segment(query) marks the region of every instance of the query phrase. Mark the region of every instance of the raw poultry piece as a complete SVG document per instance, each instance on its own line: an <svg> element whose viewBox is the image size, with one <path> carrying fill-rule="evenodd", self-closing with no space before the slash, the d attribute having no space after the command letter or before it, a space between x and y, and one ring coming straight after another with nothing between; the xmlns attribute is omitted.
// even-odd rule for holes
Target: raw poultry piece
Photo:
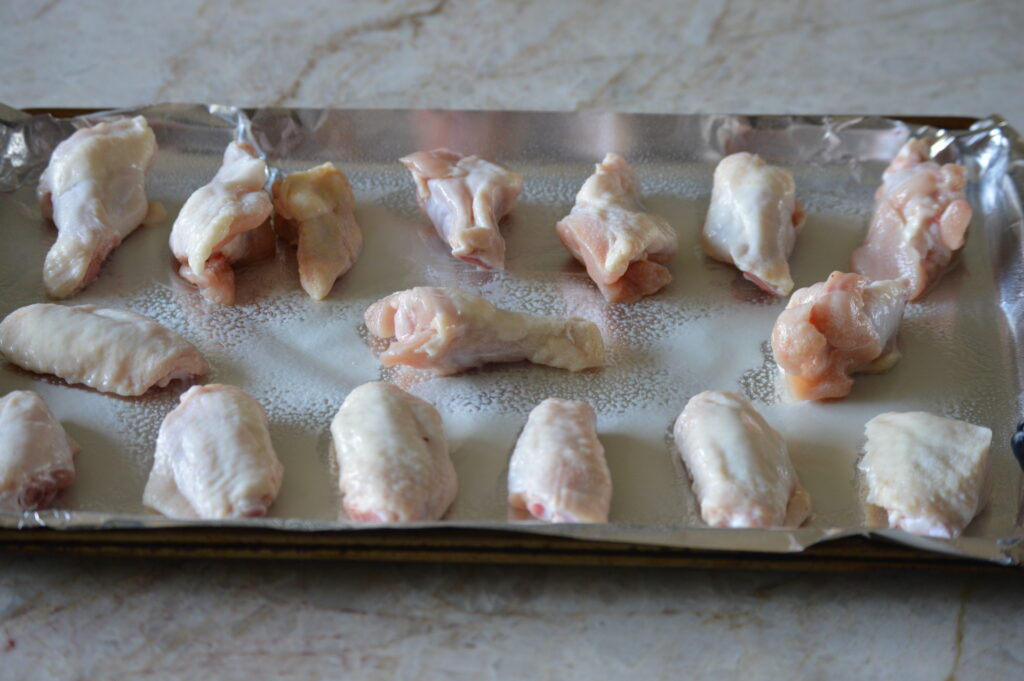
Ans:
<svg viewBox="0 0 1024 681"><path fill-rule="evenodd" d="M570 214L557 223L556 230L561 241L574 257L586 267L588 274L608 301L613 303L632 302L658 291L668 284L673 277L664 265L676 254L678 238L671 225L664 219L644 209L639 181L633 168L619 155L608 153L579 191Z"/></svg>
<svg viewBox="0 0 1024 681"><path fill-rule="evenodd" d="M876 192L876 207L864 245L853 252L851 269L873 280L902 279L906 281L910 300L917 300L948 269L964 244L972 210L965 198L965 170L963 166L952 164L941 165L931 160L928 144L921 140L911 140L900 150L883 175L883 183Z"/></svg>
<svg viewBox="0 0 1024 681"><path fill-rule="evenodd" d="M58 493L72 484L75 478L74 456L79 447L67 434L62 426L39 395L30 391L12 391L0 399L0 511L32 511L48 507Z"/></svg>
<svg viewBox="0 0 1024 681"><path fill-rule="evenodd" d="M710 526L739 528L798 527L809 517L811 509L810 497L802 487L790 460L785 440L764 418L742 394L723 391L705 391L691 398L674 424L674 438L691 478L703 520Z"/></svg>
<svg viewBox="0 0 1024 681"><path fill-rule="evenodd" d="M360 254L363 244L362 233L355 219L355 202L351 186L345 175L332 163L325 163L306 171L292 173L282 180L275 182L273 192L276 215L274 223L276 231L289 242L297 245L297 254L301 286L313 299L321 300L327 296L336 281L351 268Z"/></svg>
<svg viewBox="0 0 1024 681"><path fill-rule="evenodd" d="M989 467L989 452L992 436L991 429L924 412L890 413L875 416L865 427L866 453L858 465L867 485L867 502L887 511L889 525L912 533L943 538L956 538L983 507Z"/></svg>
<svg viewBox="0 0 1024 681"><path fill-rule="evenodd" d="M257 157L256 151L250 144L234 141L226 148L222 165L211 182L195 191L184 204L173 226L170 238L171 251L180 262L179 275L199 288L203 296L215 303L230 305L235 303L235 282L233 266L246 264L272 255L275 247L275 235L268 220L273 208L271 200L264 188L267 173L265 161Z"/></svg>
<svg viewBox="0 0 1024 681"><path fill-rule="evenodd" d="M464 156L446 149L415 152L399 160L411 171L417 188L417 197L422 210L429 217L438 233L449 245L453 256L484 269L504 269L505 243L498 229L499 220L512 210L522 189L522 176L505 167L476 156Z"/></svg>
<svg viewBox="0 0 1024 681"><path fill-rule="evenodd" d="M172 381L206 375L208 368L206 360L194 346L177 334L151 319L128 311L91 305L72 306L38 303L17 309L0 322L0 355L13 364L36 373L53 374L72 384L81 383L102 392L131 396L141 395L153 387L164 387Z"/></svg>
<svg viewBox="0 0 1024 681"><path fill-rule="evenodd" d="M68 298L96 279L101 264L111 251L144 221L149 207L145 192L145 173L155 154L157 147L155 136L144 117L103 122L79 130L56 147L40 179L38 193L44 217L52 218L58 230L57 240L46 255L43 278L46 293L53 298Z"/></svg>
<svg viewBox="0 0 1024 681"><path fill-rule="evenodd" d="M741 152L724 157L716 167L710 205L702 232L702 242L705 252L714 259L735 265L745 277L763 290L774 295L788 295L793 289L788 260L805 219L802 204L795 197L795 183L791 173L785 169L769 165L756 154Z"/></svg>
<svg viewBox="0 0 1024 681"><path fill-rule="evenodd" d="M896 344L896 337L906 303L907 293L901 281L870 281L861 275L833 272L827 280L796 291L775 323L770 340L776 361L785 374L792 395L796 400L839 398L849 394L853 384L852 373L881 373L892 367L901 356Z"/></svg>
<svg viewBox="0 0 1024 681"><path fill-rule="evenodd" d="M169 517L182 518L221 519L265 516L277 496L283 479L283 468L272 446L266 412L259 402L237 387L219 384L192 387L181 396L179 405L166 416L159 430L153 467L144 491L143 504Z"/></svg>
<svg viewBox="0 0 1024 681"><path fill-rule="evenodd" d="M409 522L439 520L453 502L457 492L457 478L449 453L440 415L431 404L388 383L371 382L359 386L349 394L335 416L330 427L339 467L339 484L344 509L351 520L369 522Z"/></svg>
<svg viewBox="0 0 1024 681"><path fill-rule="evenodd" d="M401 364L434 371L437 375L450 375L489 363L525 360L535 363L576 371L603 365L604 350L602 337L596 325L580 318L557 318L536 316L499 309L482 298L454 288L418 287L394 293L376 302L367 309L364 319L369 332L380 338L396 338L380 356L381 363L386 366Z"/></svg>
<svg viewBox="0 0 1024 681"><path fill-rule="evenodd" d="M612 492L612 482L603 447L597 437L595 412L586 402L548 398L532 410L511 456L508 478L509 504L514 508L526 510L536 519L553 522L569 522L602 523L608 521Z"/></svg>

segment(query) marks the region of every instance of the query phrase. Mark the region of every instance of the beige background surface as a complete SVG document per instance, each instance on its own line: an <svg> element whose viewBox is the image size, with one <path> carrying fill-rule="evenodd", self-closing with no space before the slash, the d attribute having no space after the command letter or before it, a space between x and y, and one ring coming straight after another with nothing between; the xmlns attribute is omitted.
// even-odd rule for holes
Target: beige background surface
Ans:
<svg viewBox="0 0 1024 681"><path fill-rule="evenodd" d="M281 3L177 1L173 3L114 0L86 3L20 0L0 7L4 35L0 73L0 101L16 106L114 106L167 101L213 101L244 105L522 109L571 110L590 108L637 112L988 114L999 111L1014 121L1024 120L1024 93L1020 80L1024 62L1020 32L1024 22L1024 3L1014 0L944 2L937 0L755 0L509 1L421 0L346 2L311 0Z"/></svg>
<svg viewBox="0 0 1024 681"><path fill-rule="evenodd" d="M1017 571L998 576L915 574L804 575L662 570L117 560L15 555L0 553L0 679L342 677L393 679L420 678L959 679L1023 678L1024 585ZM0 4L0 101L13 106L121 106L157 101L208 101L252 105L655 111L666 112L1001 114L1024 127L1024 3L1017 1L745 2L495 2L90 2L18 1Z"/></svg>

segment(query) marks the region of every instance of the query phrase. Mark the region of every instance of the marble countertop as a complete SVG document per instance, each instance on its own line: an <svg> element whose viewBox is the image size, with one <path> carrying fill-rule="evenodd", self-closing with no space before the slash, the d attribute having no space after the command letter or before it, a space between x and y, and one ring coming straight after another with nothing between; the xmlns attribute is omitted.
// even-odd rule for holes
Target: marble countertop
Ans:
<svg viewBox="0 0 1024 681"><path fill-rule="evenodd" d="M305 0L296 3L175 1L174 8L122 0L81 4L58 0L25 0L0 7L5 33L0 64L0 101L13 106L117 106L164 101L205 101L242 105L559 110L600 109L632 112L861 113L984 115L997 112L1024 124L1023 51L1020 42L1024 5L1017 0L960 1L898 0L861 2L717 0L602 2L590 0L520 0L512 1L414 0L336 3L329 0Z"/></svg>
<svg viewBox="0 0 1024 681"><path fill-rule="evenodd" d="M307 678L358 674L359 678L842 679L1010 679L1024 677L1024 582L1016 570L998 574L879 573L811 574L686 570L113 559L0 553L0 679L199 678ZM210 101L246 105L773 113L873 113L983 116L995 112L1024 127L1024 4L1018 0L841 2L733 0L533 1L403 0L375 2L174 2L24 0L0 4L0 102L17 107L127 106L158 101Z"/></svg>
<svg viewBox="0 0 1024 681"><path fill-rule="evenodd" d="M794 679L934 681L1020 679L1023 662L1020 604L1024 589L1019 573L979 576L933 573L807 574L645 569L369 564L121 560L5 555L0 573L0 679L301 679L318 678L487 680L492 679Z"/></svg>

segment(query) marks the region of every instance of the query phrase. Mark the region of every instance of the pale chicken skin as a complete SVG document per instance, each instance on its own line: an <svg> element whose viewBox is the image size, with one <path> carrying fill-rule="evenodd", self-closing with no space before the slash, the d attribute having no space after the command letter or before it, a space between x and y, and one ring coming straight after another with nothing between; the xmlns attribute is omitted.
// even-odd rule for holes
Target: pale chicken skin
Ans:
<svg viewBox="0 0 1024 681"><path fill-rule="evenodd" d="M713 527L748 528L798 527L811 515L810 497L801 485L790 459L785 440L764 418L742 394L724 391L707 391L692 397L674 424L674 438L690 476L704 522Z"/></svg>
<svg viewBox="0 0 1024 681"><path fill-rule="evenodd" d="M438 149L431 151L420 151L399 159L411 172L416 185L418 200L422 210L429 218L440 236L449 246L453 256L483 269L503 269L505 260L505 242L499 231L499 221L514 208L523 184L522 176L503 166L476 156L464 156L446 149Z"/></svg>
<svg viewBox="0 0 1024 681"><path fill-rule="evenodd" d="M854 373L881 373L892 367L901 356L896 344L896 337L906 304L907 293L901 281L870 281L861 275L833 272L827 280L796 291L774 325L771 343L776 362L785 374L791 394L796 400L815 400L844 397L852 390Z"/></svg>
<svg viewBox="0 0 1024 681"><path fill-rule="evenodd" d="M724 157L716 167L710 205L702 232L702 244L706 253L714 259L735 265L747 279L766 292L779 296L789 294L794 286L788 262L805 219L802 203L795 198L795 182L789 171L768 164L756 154L740 152Z"/></svg>
<svg viewBox="0 0 1024 681"><path fill-rule="evenodd" d="M533 409L517 442L510 460L508 479L509 505L524 510L537 519L552 522L581 523L603 523L608 521L612 492L612 482L603 447L597 436L595 412L586 402L549 398Z"/></svg>
<svg viewBox="0 0 1024 681"><path fill-rule="evenodd" d="M965 198L965 167L954 164L940 165L931 159L928 146L923 140L911 140L899 152L883 175L883 182L876 194L876 207L864 245L853 252L851 269L873 280L900 279L906 281L910 301L918 299L950 268L964 244L973 209Z"/></svg>
<svg viewBox="0 0 1024 681"><path fill-rule="evenodd" d="M368 331L381 339L395 338L379 358L384 367L402 364L421 369L428 369L439 375L449 375L490 363L526 360L535 363L575 371L602 366L604 357L603 339L596 325L580 318L552 318L518 313L497 308L483 298L453 288L418 287L395 293L376 302L367 309L364 318Z"/></svg>
<svg viewBox="0 0 1024 681"><path fill-rule="evenodd" d="M59 492L71 485L75 479L74 457L79 447L69 436L40 396L30 391L12 391L0 399L0 510L13 511L33 511L48 507Z"/></svg>
<svg viewBox="0 0 1024 681"><path fill-rule="evenodd" d="M247 264L272 255L275 249L275 235L268 219L273 209L272 201L264 188L267 177L266 165L250 144L234 141L225 150L222 165L211 182L195 191L184 204L174 223L170 238L170 248L180 264L178 275L197 286L205 298L218 304L231 305L235 303L235 281L234 266Z"/></svg>
<svg viewBox="0 0 1024 681"><path fill-rule="evenodd" d="M388 383L372 382L360 386L350 393L334 417L330 428L339 468L339 487L345 512L351 520L362 522L411 522L439 520L455 500L458 487L456 473L450 457L440 415L431 404Z"/></svg>
<svg viewBox="0 0 1024 681"><path fill-rule="evenodd" d="M71 384L83 384L102 392L128 396L139 396L154 387L163 387L175 380L184 380L205 375L209 369L206 360L193 345L177 334L151 319L128 311L89 305L73 306L39 303L20 308L9 314L0 324L0 353L8 362L37 373L55 375Z"/></svg>
<svg viewBox="0 0 1024 681"><path fill-rule="evenodd" d="M66 298L75 294L95 279L104 260L127 236L143 223L149 207L145 191L145 174L157 150L155 135L143 116L105 122L79 130L58 145L40 179L38 193L44 217L51 218L58 229L57 240L46 255L43 278L46 293L53 298Z"/></svg>
<svg viewBox="0 0 1024 681"><path fill-rule="evenodd" d="M313 299L320 300L326 297L337 280L351 269L362 249L363 237L354 215L355 202L351 186L346 176L333 163L324 163L309 170L293 173L274 183L273 192L276 215L274 223L276 231L289 242L297 245L297 255L301 286Z"/></svg>
<svg viewBox="0 0 1024 681"><path fill-rule="evenodd" d="M258 401L237 387L219 384L192 387L181 396L179 405L166 416L158 434L153 468L144 491L143 504L169 517L188 519L226 519L264 516L278 495L283 477L283 469L271 442L266 412Z"/></svg>
<svg viewBox="0 0 1024 681"><path fill-rule="evenodd" d="M644 209L639 181L633 168L620 155L608 153L579 191L570 214L557 223L556 230L559 238L572 255L586 267L587 272L609 303L628 303L657 292L672 281L671 273L664 265L676 254L678 243L677 234L666 220Z"/></svg>
<svg viewBox="0 0 1024 681"><path fill-rule="evenodd" d="M858 465L866 483L868 503L885 509L890 527L926 536L952 538L959 536L984 505L989 472L989 452L992 436L991 429L925 412L890 413L880 414L866 424L866 452Z"/></svg>

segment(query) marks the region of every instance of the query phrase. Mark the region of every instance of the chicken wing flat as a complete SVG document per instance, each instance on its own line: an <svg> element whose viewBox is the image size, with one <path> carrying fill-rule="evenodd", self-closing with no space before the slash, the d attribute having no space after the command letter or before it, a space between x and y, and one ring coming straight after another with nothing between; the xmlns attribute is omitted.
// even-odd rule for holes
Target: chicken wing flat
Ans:
<svg viewBox="0 0 1024 681"><path fill-rule="evenodd" d="M339 484L344 509L351 520L366 522L406 522L439 520L455 500L458 485L455 470L450 457L440 415L431 404L388 383L372 382L358 387L349 394L332 421L331 432L339 467Z"/></svg>
<svg viewBox="0 0 1024 681"><path fill-rule="evenodd" d="M711 526L741 528L797 527L811 515L810 497L801 485L790 459L785 440L764 418L742 394L724 391L706 391L692 397L674 424L674 437L693 484L703 520Z"/></svg>
<svg viewBox="0 0 1024 681"><path fill-rule="evenodd" d="M548 398L533 409L517 442L510 460L508 479L509 504L514 508L525 510L537 519L551 522L590 523L607 523L612 497L612 482L604 451L596 433L596 414L588 404L580 401Z"/></svg>
<svg viewBox="0 0 1024 681"><path fill-rule="evenodd" d="M283 479L283 468L272 446L266 412L259 402L237 387L219 384L192 387L181 396L179 405L166 416L158 435L153 468L144 491L143 503L169 517L217 519L265 516L278 493Z"/></svg>
<svg viewBox="0 0 1024 681"><path fill-rule="evenodd" d="M12 391L0 399L0 510L17 511L32 511L48 507L59 492L72 484L75 478L74 456L79 448L70 437L39 395L30 391Z"/></svg>
<svg viewBox="0 0 1024 681"><path fill-rule="evenodd" d="M924 412L889 413L874 417L865 427L866 443L865 454L858 466L866 481L868 502L885 510L891 527L926 536L953 538L959 536L984 504L983 495L987 481L992 431L987 428Z"/></svg>
<svg viewBox="0 0 1024 681"><path fill-rule="evenodd" d="M17 309L0 322L0 355L13 364L36 373L56 375L69 383L81 383L102 392L128 396L141 395L153 387L162 387L174 380L204 376L208 370L208 363L194 346L177 334L149 318L127 311L90 305L73 306L39 303Z"/></svg>

